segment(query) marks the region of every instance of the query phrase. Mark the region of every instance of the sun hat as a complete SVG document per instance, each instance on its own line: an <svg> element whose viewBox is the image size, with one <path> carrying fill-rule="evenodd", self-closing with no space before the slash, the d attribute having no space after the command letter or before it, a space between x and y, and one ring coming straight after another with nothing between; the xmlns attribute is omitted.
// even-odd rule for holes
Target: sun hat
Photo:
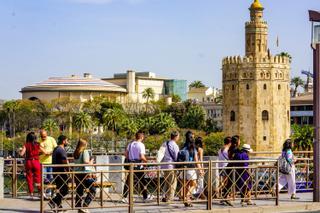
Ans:
<svg viewBox="0 0 320 213"><path fill-rule="evenodd" d="M253 152L253 150L252 150L250 145L248 144L243 144L242 149L243 149L249 152Z"/></svg>

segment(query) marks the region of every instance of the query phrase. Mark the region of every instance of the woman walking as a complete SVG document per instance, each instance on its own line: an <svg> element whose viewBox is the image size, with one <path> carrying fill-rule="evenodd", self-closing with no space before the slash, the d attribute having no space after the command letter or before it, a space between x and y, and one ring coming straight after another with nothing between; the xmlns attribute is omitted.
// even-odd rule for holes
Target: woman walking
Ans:
<svg viewBox="0 0 320 213"><path fill-rule="evenodd" d="M75 167L75 170L79 172L79 171L83 171L83 173L78 173L75 175L76 189L76 201L75 206L79 208L84 207L88 207L93 199L94 199L96 192L96 187L94 186L94 182L96 181L95 177L89 172L91 171L86 170L85 167ZM90 155L88 150L87 149L87 141L82 139L81 138L78 142L76 149L74 152L74 159L75 159L74 163L77 164L94 164L94 160L90 159ZM78 212L81 213L88 213L89 211L90 210L83 209L79 209ZM89 190L86 197L83 203L83 196L85 189Z"/></svg>
<svg viewBox="0 0 320 213"><path fill-rule="evenodd" d="M40 145L37 141L37 138L35 133L33 132L29 132L26 137L26 141L24 145L20 150L20 155L23 156L25 155L25 162L26 178L28 186L30 198L33 199L34 193L34 184L37 188L40 195L41 193L41 168L39 158L40 149Z"/></svg>
<svg viewBox="0 0 320 213"><path fill-rule="evenodd" d="M201 176L200 171L201 170L197 170L198 179L197 180L197 186L196 195L202 199L206 199L206 196L204 194L204 175L202 174ZM195 143L198 159L201 162L203 162L203 141L202 137L197 137L195 141ZM200 163L200 167L203 171L203 165L204 164Z"/></svg>
<svg viewBox="0 0 320 213"><path fill-rule="evenodd" d="M249 163L247 162L235 163L236 168L237 167L242 167L238 169L236 169L236 177L240 177L236 183L238 189L239 189L241 196L241 205L244 206L245 204L250 205L256 205L251 200L252 179L250 170L248 169ZM253 151L250 145L246 144L245 143L242 147L241 151L236 153L234 159L234 160L241 161L247 161L249 160L249 156L248 154Z"/></svg>
<svg viewBox="0 0 320 213"><path fill-rule="evenodd" d="M287 183L288 185L288 192L291 197L292 200L300 198L296 197L296 190L295 171L295 166L294 164L296 160L295 159L292 151L293 145L293 144L290 139L288 139L284 142L282 152L282 157L284 157L290 165L291 166L291 170L289 174L284 174L280 173L279 182L279 192Z"/></svg>

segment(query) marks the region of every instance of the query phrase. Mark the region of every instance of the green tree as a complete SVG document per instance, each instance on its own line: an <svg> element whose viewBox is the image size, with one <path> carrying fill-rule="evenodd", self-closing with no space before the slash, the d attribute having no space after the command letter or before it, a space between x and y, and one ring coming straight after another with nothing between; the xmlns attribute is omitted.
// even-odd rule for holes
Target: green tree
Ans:
<svg viewBox="0 0 320 213"><path fill-rule="evenodd" d="M292 56L287 52L282 52L277 55L279 56L283 56L289 58L290 64L292 61Z"/></svg>
<svg viewBox="0 0 320 213"><path fill-rule="evenodd" d="M224 142L224 137L225 137L223 132L218 132L216 133L212 133L208 135L208 136L204 138L203 143L204 141L204 155L209 156L213 156L218 154L219 149L223 146Z"/></svg>
<svg viewBox="0 0 320 213"><path fill-rule="evenodd" d="M73 117L74 123L76 127L82 134L85 129L89 129L91 128L93 123L92 124L92 119L90 115L87 113L82 111L80 112L75 114L74 119Z"/></svg>
<svg viewBox="0 0 320 213"><path fill-rule="evenodd" d="M103 117L104 125L108 130L112 130L118 134L119 134L120 128L122 124L122 123L126 118L127 116L123 110L118 108L112 108L114 109L109 108L104 112Z"/></svg>
<svg viewBox="0 0 320 213"><path fill-rule="evenodd" d="M152 116L150 120L149 127L149 133L152 135L157 134L161 134L167 131L172 128L174 128L176 127L176 123L172 116L170 114L164 113L159 113L159 114Z"/></svg>
<svg viewBox="0 0 320 213"><path fill-rule="evenodd" d="M145 100L146 98L146 103L149 104L149 100L151 99L151 100L155 97L155 93L153 89L154 88L147 88L143 91L142 96Z"/></svg>
<svg viewBox="0 0 320 213"><path fill-rule="evenodd" d="M173 94L172 97L172 102L174 103L178 103L182 101L181 97L179 95Z"/></svg>
<svg viewBox="0 0 320 213"><path fill-rule="evenodd" d="M222 130L218 128L217 124L218 123L211 118L208 118L205 123L204 132L205 130L207 134L209 134L213 132L217 132Z"/></svg>
<svg viewBox="0 0 320 213"><path fill-rule="evenodd" d="M182 122L184 116L187 110L185 104L181 103L173 103L173 104L167 107L164 111L172 116L179 127L183 127Z"/></svg>
<svg viewBox="0 0 320 213"><path fill-rule="evenodd" d="M300 151L308 151L312 150L313 146L314 130L315 129L311 126L307 125L301 126L294 124L292 127L293 135L292 133L291 137L295 144L294 149Z"/></svg>
<svg viewBox="0 0 320 213"><path fill-rule="evenodd" d="M203 108L201 106L197 105L193 105L189 107L186 113L183 117L182 122L182 127L185 128L198 129L202 129L205 125L205 112Z"/></svg>
<svg viewBox="0 0 320 213"><path fill-rule="evenodd" d="M51 134L49 135L53 135L53 132L57 130L58 130L58 126L56 122L57 121L53 121L55 120L48 118L50 119L47 119L43 122L42 127L43 128Z"/></svg>
<svg viewBox="0 0 320 213"><path fill-rule="evenodd" d="M189 89L194 88L201 88L206 86L201 82L202 81L197 80L195 81L194 81L189 85Z"/></svg>
<svg viewBox="0 0 320 213"><path fill-rule="evenodd" d="M304 81L299 77L295 77L291 79L291 85L294 86L293 97L296 97L297 91L299 86L303 86L304 85Z"/></svg>
<svg viewBox="0 0 320 213"><path fill-rule="evenodd" d="M17 101L11 100L13 101L8 101L3 104L3 109L6 111L8 120L9 128L9 132L10 137L15 137L16 129L16 123L15 125L16 117L16 113L19 107L19 102Z"/></svg>

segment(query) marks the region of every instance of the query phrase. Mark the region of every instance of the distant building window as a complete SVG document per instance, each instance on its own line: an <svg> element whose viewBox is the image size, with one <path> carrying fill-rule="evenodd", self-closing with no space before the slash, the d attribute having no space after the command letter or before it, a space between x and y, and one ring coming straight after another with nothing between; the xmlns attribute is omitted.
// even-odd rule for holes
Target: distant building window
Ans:
<svg viewBox="0 0 320 213"><path fill-rule="evenodd" d="M267 85L265 83L263 86L264 91L265 90L267 89Z"/></svg>
<svg viewBox="0 0 320 213"><path fill-rule="evenodd" d="M262 111L262 120L264 121L268 121L269 119L268 111L267 110L263 110L265 111Z"/></svg>
<svg viewBox="0 0 320 213"><path fill-rule="evenodd" d="M247 84L246 87L247 90L249 90L249 84Z"/></svg>
<svg viewBox="0 0 320 213"><path fill-rule="evenodd" d="M231 111L230 116L230 121L235 121L235 112L233 111Z"/></svg>
<svg viewBox="0 0 320 213"><path fill-rule="evenodd" d="M279 83L278 88L278 90L281 90L281 85Z"/></svg>

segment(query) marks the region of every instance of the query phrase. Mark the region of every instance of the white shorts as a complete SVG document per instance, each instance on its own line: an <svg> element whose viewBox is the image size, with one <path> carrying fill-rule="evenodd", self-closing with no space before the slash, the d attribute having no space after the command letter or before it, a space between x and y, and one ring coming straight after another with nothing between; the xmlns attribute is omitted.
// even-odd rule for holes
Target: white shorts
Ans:
<svg viewBox="0 0 320 213"><path fill-rule="evenodd" d="M196 170L190 169L192 170L187 170L186 173L186 180L197 180L197 174Z"/></svg>

